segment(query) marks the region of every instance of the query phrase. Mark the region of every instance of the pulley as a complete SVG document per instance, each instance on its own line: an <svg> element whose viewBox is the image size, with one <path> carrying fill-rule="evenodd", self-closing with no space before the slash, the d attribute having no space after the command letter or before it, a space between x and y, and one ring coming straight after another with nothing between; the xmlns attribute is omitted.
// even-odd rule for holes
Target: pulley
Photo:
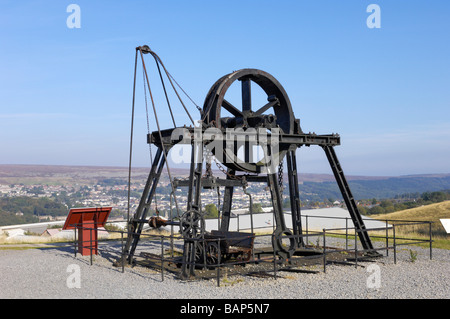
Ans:
<svg viewBox="0 0 450 319"><path fill-rule="evenodd" d="M271 130L278 129L283 131L279 133L291 134L294 133L296 123L289 98L281 84L269 73L256 69L242 69L223 76L211 87L206 97L203 108L203 120L206 125L212 126L225 131L229 129L235 130L240 129L244 132L250 128ZM251 146L248 142L243 149L245 158L241 158L242 152L236 148L230 152L225 146L223 149L223 154L218 154L213 152L216 157L222 159L221 162L230 169L237 171L243 171L255 173L260 173L262 165L268 161L263 158L256 162L251 158L252 151ZM238 107L237 103L233 103L227 96L227 92L230 87L236 81L241 82L241 105ZM255 84L260 87L266 96L267 103L259 106L253 105L252 96L252 85ZM278 162L281 162L287 150L281 148L279 154L276 154ZM232 116L223 116L224 113L228 113Z"/></svg>

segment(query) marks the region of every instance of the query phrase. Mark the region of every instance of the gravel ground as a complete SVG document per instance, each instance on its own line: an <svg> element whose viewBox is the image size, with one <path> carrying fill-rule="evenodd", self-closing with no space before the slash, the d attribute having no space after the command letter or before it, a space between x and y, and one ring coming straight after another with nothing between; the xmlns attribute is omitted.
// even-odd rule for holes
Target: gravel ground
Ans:
<svg viewBox="0 0 450 319"><path fill-rule="evenodd" d="M126 268L123 274L120 269L112 266L113 257L109 251L94 257L93 265L90 265L90 257L78 255L75 259L72 247L57 247L41 249L11 250L0 250L0 299L39 298L43 299L54 298L62 299L71 298L110 298L187 299L300 299L306 298L323 299L445 299L450 299L450 254L448 250L433 249L432 261L429 257L429 249L403 246L398 248L397 263L394 264L393 253L374 262L358 262L359 267L339 265L328 265L324 274L322 266L318 267L321 272L313 274L303 273L279 272L281 277L276 279L245 276L228 276L218 288L216 279L193 281L182 281L167 272L162 282L161 273L142 267ZM417 253L417 259L412 263L409 249ZM75 280L78 273L79 281ZM119 249L120 244L113 249Z"/></svg>

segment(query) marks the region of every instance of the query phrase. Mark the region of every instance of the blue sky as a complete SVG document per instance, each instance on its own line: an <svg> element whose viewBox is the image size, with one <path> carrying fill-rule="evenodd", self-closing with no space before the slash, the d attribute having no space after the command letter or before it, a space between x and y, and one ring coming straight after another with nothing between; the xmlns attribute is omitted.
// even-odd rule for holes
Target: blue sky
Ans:
<svg viewBox="0 0 450 319"><path fill-rule="evenodd" d="M321 134L340 133L342 145L335 149L347 175L400 175L450 172L450 25L448 21L450 5L449 1L311 1L254 1L75 1L13 1L1 0L0 8L0 164L37 164L127 166L128 160L134 56L136 46L147 44L161 57L169 71L200 107L212 83L223 75L241 68L258 68L271 73L285 87L303 131ZM139 72L136 111L134 166L148 166L150 161L145 136L147 132L141 74ZM309 173L331 173L322 149L311 147L298 150L299 170ZM366 26L367 6L373 2L381 8L381 29L371 29ZM72 3L79 5L81 12L81 28L68 28L66 7ZM155 93L162 126L167 129L171 124L163 98ZM176 111L177 124L190 124L179 107ZM148 58L151 82L156 82L157 74ZM188 104L193 115L197 115L195 106ZM156 129L155 122L150 120L151 130Z"/></svg>

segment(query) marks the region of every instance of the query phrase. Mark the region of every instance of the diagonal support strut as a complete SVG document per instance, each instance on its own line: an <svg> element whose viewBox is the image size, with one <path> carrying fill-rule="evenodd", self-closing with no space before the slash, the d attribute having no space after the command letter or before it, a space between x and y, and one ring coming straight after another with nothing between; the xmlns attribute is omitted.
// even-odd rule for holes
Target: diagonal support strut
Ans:
<svg viewBox="0 0 450 319"><path fill-rule="evenodd" d="M364 222L358 209L355 201L342 169L335 152L333 146L327 145L322 146L325 152L340 190L346 204L348 210L353 221L354 225L357 230L359 238L364 249L369 250L373 249L372 243L365 226Z"/></svg>

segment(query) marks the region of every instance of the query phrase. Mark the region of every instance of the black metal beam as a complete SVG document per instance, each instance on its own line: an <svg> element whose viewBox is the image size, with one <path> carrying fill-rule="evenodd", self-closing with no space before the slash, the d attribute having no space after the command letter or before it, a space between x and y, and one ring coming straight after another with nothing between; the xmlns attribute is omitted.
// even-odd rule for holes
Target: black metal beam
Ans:
<svg viewBox="0 0 450 319"><path fill-rule="evenodd" d="M145 220L147 217L160 176L165 163L165 156L161 156L163 152L162 148L158 148L157 152L154 157L151 169L142 195L137 209L132 219L128 222L131 233L127 236L127 240L124 251L129 263L131 264L133 256L143 228L143 223L137 222L135 220Z"/></svg>
<svg viewBox="0 0 450 319"><path fill-rule="evenodd" d="M286 161L288 169L289 191L290 200L291 208L292 226L294 235L302 235L301 212L300 202L300 198L298 184L298 177L296 161L295 150L287 152L286 157ZM299 237L297 244L298 248L304 245L302 237Z"/></svg>
<svg viewBox="0 0 450 319"><path fill-rule="evenodd" d="M364 222L358 209L355 201L345 177L345 176L333 147L329 146L322 146L325 152L330 165L348 210L353 221L354 225L358 232L358 235L362 245L365 250L369 250L373 249L372 243L365 226Z"/></svg>
<svg viewBox="0 0 450 319"><path fill-rule="evenodd" d="M244 112L247 111L251 111L251 82L250 78L243 78L245 79L240 79L241 83L242 91L242 109Z"/></svg>
<svg viewBox="0 0 450 319"><path fill-rule="evenodd" d="M189 180L189 186L187 207L186 212L195 211L201 215L201 182L203 159L203 144L198 141L192 144L191 162ZM195 253L198 242L192 239L192 234L190 238L188 233L185 239L184 237L184 242L183 259L181 275L184 279L195 275Z"/></svg>
<svg viewBox="0 0 450 319"><path fill-rule="evenodd" d="M229 226L231 214L232 203L232 199L234 190L234 186L230 185L232 186L227 186L225 187L223 204L221 225L220 230L225 232L229 230ZM234 171L228 170L227 179L228 180L233 180L230 176L234 175Z"/></svg>
<svg viewBox="0 0 450 319"><path fill-rule="evenodd" d="M331 134L319 135L312 133L287 134L280 132L275 140L274 135L269 133L265 130L263 130L264 136L264 144L270 145L273 140L278 144L286 146L295 145L298 147L315 145L322 146L335 146L340 145L340 136L337 134ZM194 130L201 130L202 135L207 128L179 127L161 131L162 140L157 131L150 133L147 138L148 143L154 144L159 147L164 144L166 146L170 147L179 144L192 144L194 138L194 134L199 134L200 132ZM237 136L241 135L244 136L256 135L251 140L259 141L258 131L241 131L237 130L233 131L232 138L234 138L228 142L234 142ZM222 140L225 144L227 141L227 135L224 129ZM172 134L175 130L179 130L176 132L185 132L185 135L180 135ZM205 140L202 142L207 143L212 141Z"/></svg>
<svg viewBox="0 0 450 319"><path fill-rule="evenodd" d="M240 179L224 179L216 177L203 177L201 180L201 186L204 188L227 187L228 186L243 186L243 181ZM180 187L185 187L189 186L189 180L183 179L174 179L173 183L175 188ZM195 181L194 180L194 185L196 185Z"/></svg>

